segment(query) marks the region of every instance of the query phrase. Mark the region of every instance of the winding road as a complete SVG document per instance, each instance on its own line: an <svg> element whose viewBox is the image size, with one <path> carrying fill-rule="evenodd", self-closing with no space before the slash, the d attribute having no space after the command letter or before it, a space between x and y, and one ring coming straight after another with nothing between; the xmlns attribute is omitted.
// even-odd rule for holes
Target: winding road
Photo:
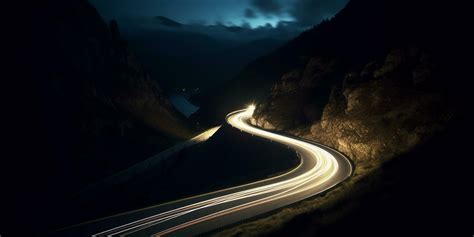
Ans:
<svg viewBox="0 0 474 237"><path fill-rule="evenodd" d="M235 111L227 116L226 121L232 126L244 132L283 144L296 151L301 159L300 165L288 172L278 176L252 183L177 201L145 209L128 214L109 218L95 225L88 225L90 229L84 231L95 236L191 236L203 233L277 209L321 193L340 183L350 176L352 172L352 165L346 157L337 151L323 145L292 137L286 136L263 130L248 124L255 108L252 106L244 110ZM89 231L100 229L104 230L94 234Z"/></svg>

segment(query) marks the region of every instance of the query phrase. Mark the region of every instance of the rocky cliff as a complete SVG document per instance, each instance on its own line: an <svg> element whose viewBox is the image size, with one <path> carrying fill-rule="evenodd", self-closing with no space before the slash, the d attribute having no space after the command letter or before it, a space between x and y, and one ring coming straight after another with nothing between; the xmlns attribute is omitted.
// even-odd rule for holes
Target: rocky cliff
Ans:
<svg viewBox="0 0 474 237"><path fill-rule="evenodd" d="M447 27L452 23L449 18L440 19L439 14L444 9L442 5L425 1L395 1L353 0L332 19L324 21L303 33L276 51L252 63L230 84L231 90L224 89L212 98L231 98L215 100L214 109L218 112L242 107L252 99L259 101L254 116L253 123L264 128L297 134L337 148L356 161L368 161L372 164L408 151L448 125L452 118L458 116L461 100L459 93L461 79L451 75L454 68L450 58L454 57L453 43L439 38L440 33L455 35L455 27ZM206 106L200 112L205 114ZM239 93L243 96L234 96Z"/></svg>
<svg viewBox="0 0 474 237"><path fill-rule="evenodd" d="M457 111L448 105L448 94L437 83L439 65L430 54L415 47L390 50L384 58L344 69L338 68L336 59L324 57L312 57L302 68L293 70L284 75L272 88L269 97L258 104L252 122L256 125L269 129L290 132L334 147L347 155L363 168L367 165L373 166L384 160L406 152L446 127Z"/></svg>

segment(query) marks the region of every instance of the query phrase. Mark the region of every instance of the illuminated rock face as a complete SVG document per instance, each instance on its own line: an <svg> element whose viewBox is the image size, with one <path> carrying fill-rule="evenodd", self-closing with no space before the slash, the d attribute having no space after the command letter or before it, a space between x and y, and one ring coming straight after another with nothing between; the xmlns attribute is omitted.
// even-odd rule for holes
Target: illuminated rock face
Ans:
<svg viewBox="0 0 474 237"><path fill-rule="evenodd" d="M285 74L272 86L269 97L267 100L261 102L256 109L256 115L254 123L265 128L275 130L285 130L290 129L319 118L322 113L323 104L326 100L314 100L315 93L324 97L329 95L328 86L324 78L334 72L335 61L322 58L311 58L303 68L292 70Z"/></svg>
<svg viewBox="0 0 474 237"><path fill-rule="evenodd" d="M364 0L350 2L335 17L308 30L276 51L251 63L231 84L228 90L223 89L221 93L240 101L228 106L228 110L240 108L249 100L259 101L252 124L274 130L289 132L308 137L339 148L356 160L381 160L407 150L423 141L437 130L444 128L452 113L451 108L463 106L455 105L463 100L459 89L468 90L461 78L451 75L459 69L452 50L453 44L446 44L439 36L440 32L450 32L447 28L439 29L433 26L445 25L437 12L445 7L430 1L407 1L391 0L387 1ZM449 96L457 99L446 103ZM244 99L234 94L246 95Z"/></svg>
<svg viewBox="0 0 474 237"><path fill-rule="evenodd" d="M365 65L339 71L338 66L333 60L311 58L303 69L304 73L297 73L297 68L286 74L276 83L267 99L258 104L252 120L254 124L268 129L288 131L309 138L336 148L358 162L379 162L407 151L419 144L444 127L453 113L445 106L446 98L433 82L437 65L426 53L415 48L403 48L389 51L381 60L367 62ZM314 95L328 95L323 98ZM288 83L290 75L292 83Z"/></svg>

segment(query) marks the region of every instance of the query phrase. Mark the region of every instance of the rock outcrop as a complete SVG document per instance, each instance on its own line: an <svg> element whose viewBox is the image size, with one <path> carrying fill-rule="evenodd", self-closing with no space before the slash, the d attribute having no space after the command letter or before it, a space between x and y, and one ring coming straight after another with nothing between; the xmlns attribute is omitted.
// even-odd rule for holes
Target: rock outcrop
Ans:
<svg viewBox="0 0 474 237"><path fill-rule="evenodd" d="M294 133L334 147L347 155L359 164L364 165L376 163L408 151L445 127L455 113L447 104L447 95L435 83L439 66L430 55L416 48L404 48L389 51L384 60L372 61L362 66L348 69L342 79L335 82L330 86L324 85L323 81L341 74L334 70L335 62L321 63L324 59L311 58L303 69L304 73L297 69L285 74L273 87L268 98L257 105L252 123L265 128ZM324 96L314 98L315 94Z"/></svg>
<svg viewBox="0 0 474 237"><path fill-rule="evenodd" d="M363 1L352 1L335 17L304 33L277 52L272 57L292 58L295 63L277 67L286 69L272 87L267 97L258 103L251 122L255 125L268 129L292 133L332 146L346 154L355 161L358 172L368 167L373 167L390 158L407 152L449 126L450 121L459 115L458 82L450 77L447 47L434 36L439 32L431 28L437 21L435 13L439 6L433 5L431 11L426 11L423 20L416 13L425 7L421 2L414 3L390 1L379 6L375 1L365 0ZM397 22L397 16L392 13L396 8L405 14L404 21ZM380 27L385 38L373 41L377 33L370 31ZM342 42L339 37L351 35L347 42ZM369 10L364 16L359 15ZM359 35L351 34L360 31Z"/></svg>

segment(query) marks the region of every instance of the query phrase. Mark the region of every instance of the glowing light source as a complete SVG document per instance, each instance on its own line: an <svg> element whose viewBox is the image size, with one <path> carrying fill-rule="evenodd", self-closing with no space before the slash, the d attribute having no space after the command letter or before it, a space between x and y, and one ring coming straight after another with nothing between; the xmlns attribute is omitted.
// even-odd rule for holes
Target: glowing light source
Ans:
<svg viewBox="0 0 474 237"><path fill-rule="evenodd" d="M256 107L254 104L252 104L248 106L248 110L254 111Z"/></svg>

